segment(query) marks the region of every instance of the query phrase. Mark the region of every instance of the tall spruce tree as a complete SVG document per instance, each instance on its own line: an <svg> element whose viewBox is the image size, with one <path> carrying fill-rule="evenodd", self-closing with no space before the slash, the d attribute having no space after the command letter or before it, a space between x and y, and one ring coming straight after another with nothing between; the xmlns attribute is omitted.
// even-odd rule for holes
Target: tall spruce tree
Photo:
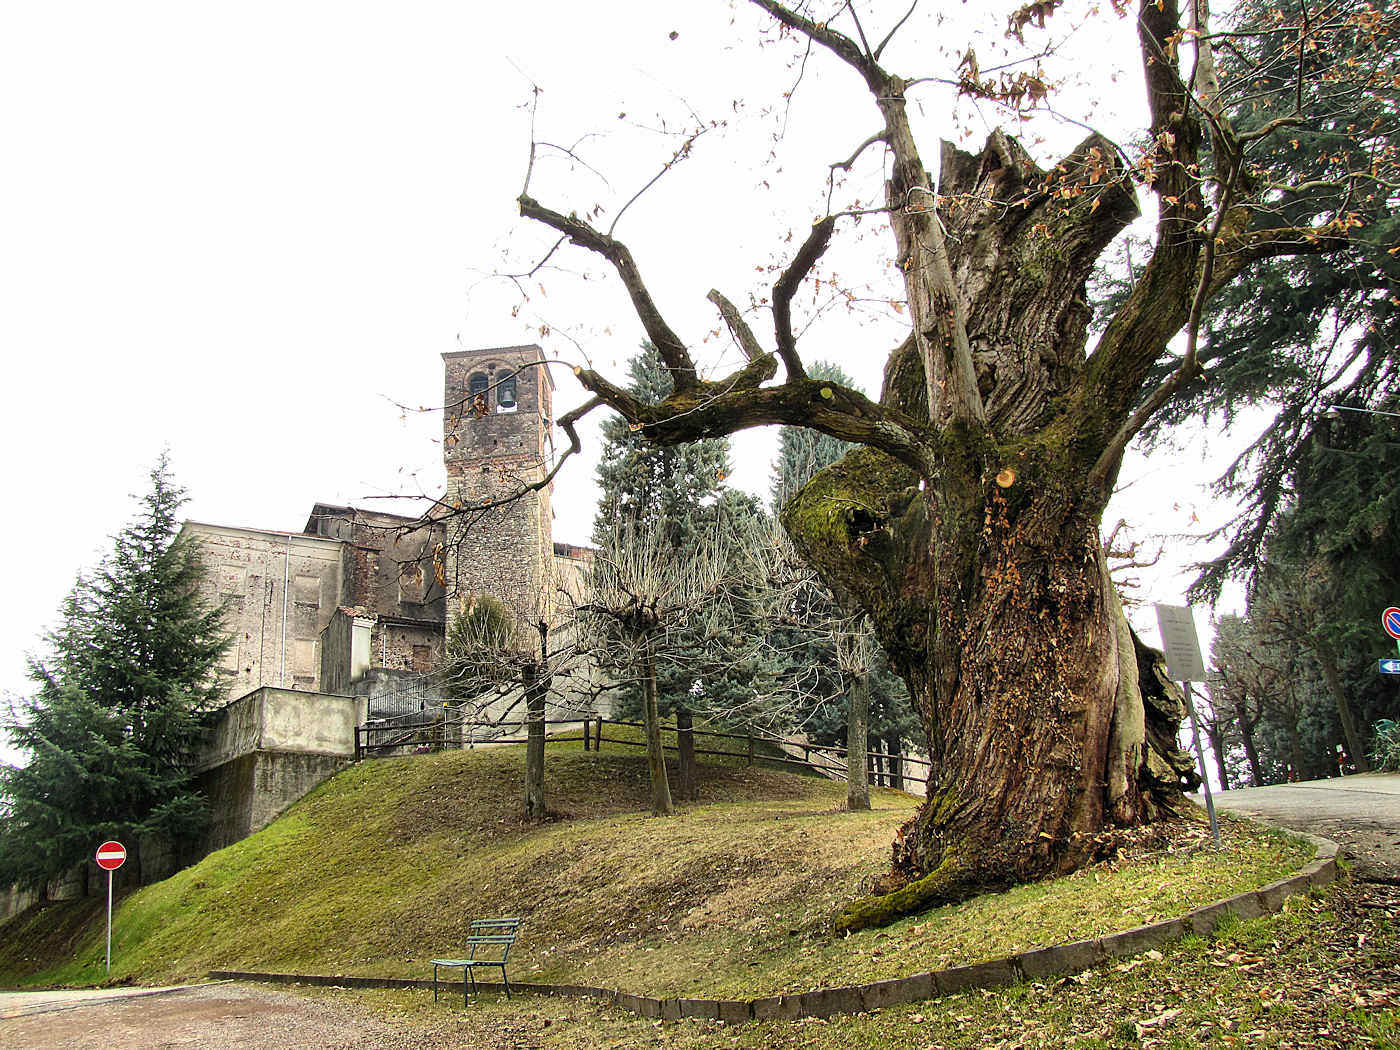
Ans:
<svg viewBox="0 0 1400 1050"><path fill-rule="evenodd" d="M614 415L601 425L604 442L597 477L601 494L593 535L594 542L603 548L619 533L657 538L657 542L681 558L698 549L717 528L726 531L763 513L753 498L723 484L730 471L728 439L701 440L663 448L649 442L623 419ZM705 624L693 623L669 631L669 644L655 655L658 713L687 725L695 712L723 722L730 713L753 708L756 682L766 670L756 665L753 648L743 643L741 623L720 623L707 616ZM647 342L629 364L629 392L639 400L657 404L672 392L672 380L654 347ZM625 678L616 694L615 711L626 717L639 717L644 703L643 683ZM682 798L692 795L689 784L679 785Z"/></svg>
<svg viewBox="0 0 1400 1050"><path fill-rule="evenodd" d="M781 656L778 676L802 679L803 700L790 714L811 738L823 743L846 743L849 737L849 707L844 698L854 687L862 690L868 738L882 742L886 751L895 756L907 742L923 747L922 731L903 682L891 672L882 654L872 652L868 672L857 683L843 666L842 649L853 647L848 635L853 630L869 630L863 620L852 621L850 613L829 589L814 579L800 587L793 601L790 620L775 632L774 646ZM770 488L774 516L779 515L786 500L803 488L817 472L839 461L855 446L809 428L782 427ZM854 383L837 365L815 360L808 371L813 380L830 381L854 388ZM855 646L862 651L872 647Z"/></svg>
<svg viewBox="0 0 1400 1050"><path fill-rule="evenodd" d="M10 813L0 837L0 880L38 887L86 859L104 838L120 838L133 853L133 870L140 871L140 846L155 842L178 853L195 840L207 822L207 806L194 787L190 768L203 731L202 716L222 698L215 666L228 643L219 609L209 607L201 595L202 566L196 546L178 536L177 514L186 497L171 477L167 454L161 454L137 518L114 538L112 551L90 577L80 578L62 608L59 626L46 636L47 653L30 659L30 676L35 690L12 713L6 728L13 744L29 756L26 765L0 768L0 788Z"/></svg>
<svg viewBox="0 0 1400 1050"><path fill-rule="evenodd" d="M1285 766L1301 775L1320 775L1336 771L1335 749L1341 744L1357 770L1366 771L1372 746L1371 727L1378 719L1400 717L1393 684L1378 673L1376 658L1394 654L1377 618L1400 590L1400 421L1389 415L1342 410L1316 424L1313 435L1281 483L1282 510L1272 520L1249 595L1249 628L1259 646L1291 654L1295 669L1287 681L1288 704L1265 700L1259 731L1263 750L1278 752L1274 768ZM1248 671L1249 663L1236 655L1231 669L1237 675ZM1396 411L1396 401L1383 402L1382 412Z"/></svg>

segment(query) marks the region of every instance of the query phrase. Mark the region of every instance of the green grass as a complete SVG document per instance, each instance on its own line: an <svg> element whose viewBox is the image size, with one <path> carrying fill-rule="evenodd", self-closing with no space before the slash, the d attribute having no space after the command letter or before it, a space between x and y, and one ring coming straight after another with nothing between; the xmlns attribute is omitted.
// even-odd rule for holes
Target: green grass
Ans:
<svg viewBox="0 0 1400 1050"><path fill-rule="evenodd" d="M265 830L123 900L115 918L113 980L158 984L199 977L212 968L422 977L427 959L453 950L473 917L510 914L526 917L511 974L522 979L602 985L651 994L744 997L887 977L976 960L1161 919L1294 871L1312 851L1294 839L1227 822L1225 854L1194 848L1202 837L1193 830L1180 849L1136 856L1051 881L929 912L891 927L834 940L823 932L836 907L864 891L886 865L893 830L915 812L916 800L899 792L875 790L872 813L844 813L844 785L737 763L702 766L701 801L664 820L643 815L648 793L644 757L615 747L600 754L565 745L547 757L547 797L559 819L538 827L519 821L522 750L515 747L362 763L330 780ZM0 940L0 985L88 984L102 979L102 912L87 900L26 913L5 927Z"/></svg>
<svg viewBox="0 0 1400 1050"><path fill-rule="evenodd" d="M1098 1050L1114 1048L1322 1048L1400 1048L1400 931L1383 893L1342 890L1325 898L1295 897L1279 915L1221 926L1209 941L1192 936L1158 951L1056 980L974 992L862 1014L818 1020L752 1022L736 1027L713 1021L652 1022L588 999L482 996L465 1010L455 996L434 1005L429 994L406 991L350 993L317 988L303 992L422 1036L425 1044L498 1048L547 1045L552 1050L657 1047L679 1050L710 1048L844 1050L1030 1050L1071 1047Z"/></svg>

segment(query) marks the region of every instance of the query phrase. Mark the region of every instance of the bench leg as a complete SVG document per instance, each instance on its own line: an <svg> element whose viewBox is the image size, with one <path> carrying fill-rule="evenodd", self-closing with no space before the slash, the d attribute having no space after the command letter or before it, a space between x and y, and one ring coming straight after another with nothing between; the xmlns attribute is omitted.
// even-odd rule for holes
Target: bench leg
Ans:
<svg viewBox="0 0 1400 1050"><path fill-rule="evenodd" d="M438 969L437 965L434 965L433 970L433 980L434 1000L435 1004L438 1000Z"/></svg>
<svg viewBox="0 0 1400 1050"><path fill-rule="evenodd" d="M464 967L464 975L463 979L464 993L464 1008L469 1006L468 979L468 975L471 974L471 991L475 991L474 975L473 968L469 967Z"/></svg>
<svg viewBox="0 0 1400 1050"><path fill-rule="evenodd" d="M502 976L506 994L508 999L512 998L508 978L506 974L506 970L504 965L502 965Z"/></svg>

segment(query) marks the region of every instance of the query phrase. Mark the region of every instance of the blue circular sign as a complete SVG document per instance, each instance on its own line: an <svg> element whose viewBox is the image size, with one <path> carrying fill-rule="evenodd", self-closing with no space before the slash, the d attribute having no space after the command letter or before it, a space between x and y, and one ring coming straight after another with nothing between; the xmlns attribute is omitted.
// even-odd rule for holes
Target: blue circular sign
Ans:
<svg viewBox="0 0 1400 1050"><path fill-rule="evenodd" d="M1383 628L1390 637L1400 640L1400 608L1390 607L1383 612L1382 621Z"/></svg>

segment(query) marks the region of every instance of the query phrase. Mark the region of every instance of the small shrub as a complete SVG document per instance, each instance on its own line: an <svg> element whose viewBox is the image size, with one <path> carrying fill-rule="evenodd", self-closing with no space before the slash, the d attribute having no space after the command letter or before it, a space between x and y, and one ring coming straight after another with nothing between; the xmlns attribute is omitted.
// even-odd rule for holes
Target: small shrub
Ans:
<svg viewBox="0 0 1400 1050"><path fill-rule="evenodd" d="M1389 719L1382 719L1375 724L1373 731L1375 742L1372 756L1374 767L1380 771L1400 771L1400 721Z"/></svg>

